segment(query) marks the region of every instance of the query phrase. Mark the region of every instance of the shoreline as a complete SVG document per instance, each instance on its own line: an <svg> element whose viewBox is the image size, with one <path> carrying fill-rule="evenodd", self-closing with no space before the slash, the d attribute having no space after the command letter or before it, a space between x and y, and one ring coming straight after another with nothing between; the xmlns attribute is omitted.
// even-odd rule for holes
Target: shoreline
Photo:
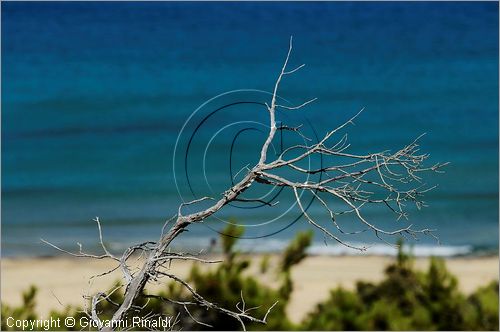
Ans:
<svg viewBox="0 0 500 332"><path fill-rule="evenodd" d="M1 301L6 304L18 306L21 302L21 293L31 285L37 286L38 290L36 311L42 316L46 317L51 309L62 310L67 305L84 305L83 295L109 288L120 276L118 270L105 277L89 280L91 276L104 272L114 267L114 262L110 261L59 256L53 257L23 258L1 258ZM357 281L377 282L383 279L385 267L396 259L389 256L337 256L311 255L292 269L292 277L294 288L287 311L294 321L300 321L319 302L327 298L331 289L341 286L353 290ZM448 270L458 278L460 290L467 294L499 278L499 259L496 255L477 257L458 257L444 258ZM276 280L272 272L263 275L259 271L259 263L264 255L242 255L251 259L251 265L247 272L268 284L272 287ZM193 263L188 261L173 262L172 269L181 277L187 277ZM429 259L418 257L413 259L415 268L421 270L428 269ZM276 263L279 255L270 255L271 269ZM163 285L153 285L148 288L152 291L161 289ZM209 269L213 266L199 265L203 269Z"/></svg>
<svg viewBox="0 0 500 332"><path fill-rule="evenodd" d="M434 257L446 259L463 258L472 257L470 258L495 257L499 257L499 248L492 246L453 245L432 245L426 244L410 245L404 244L403 248L403 252L415 258L427 258ZM313 242L306 251L308 256L336 257L396 257L398 253L398 249L384 244L378 244L370 245L367 251L361 252L352 250L342 245L333 245L325 246L323 242ZM252 243L244 245L237 243L234 248L242 254L259 256L266 255L280 255L288 245L290 241L283 241L279 246L266 244L265 246L260 243ZM7 250L7 254L0 252L0 259L40 259L61 258L68 257L68 254L54 250L45 250L13 253ZM202 245L194 249L196 251L201 252L205 255L211 255L216 256L222 254L222 249L218 246L214 248L210 248L207 241L207 245ZM111 252L121 255L122 251L127 248L125 245L118 247L111 245ZM101 249L100 243L93 246L87 246L86 249L90 252ZM194 251L192 246L187 247L172 247L178 251ZM352 243L353 245L360 246L367 245L364 243Z"/></svg>
<svg viewBox="0 0 500 332"><path fill-rule="evenodd" d="M498 244L490 243L481 245L457 243L456 244L427 242L404 242L403 251L414 257L440 257L444 258L461 257L480 257L499 256ZM307 255L336 256L384 256L393 257L397 255L398 249L381 242L350 242L352 246L361 247L365 246L369 249L364 252L354 251L339 243L331 243L327 245L322 241L315 238L307 249ZM241 252L256 255L271 254L280 254L289 244L291 238L275 238L271 239L247 239L236 242L235 249ZM60 257L65 255L41 242L32 243L28 248L19 248L11 243L3 241L1 254L2 258L31 258ZM201 251L216 255L222 253L218 237L192 236L186 236L181 243L173 243L172 250L195 252ZM106 243L108 249L120 255L132 243L145 241L145 239L125 240L119 242L109 239ZM70 251L75 250L76 244L73 240L62 240L55 244ZM91 241L85 241L85 248L88 252L101 251L100 243ZM211 245L214 239L218 242L216 246Z"/></svg>

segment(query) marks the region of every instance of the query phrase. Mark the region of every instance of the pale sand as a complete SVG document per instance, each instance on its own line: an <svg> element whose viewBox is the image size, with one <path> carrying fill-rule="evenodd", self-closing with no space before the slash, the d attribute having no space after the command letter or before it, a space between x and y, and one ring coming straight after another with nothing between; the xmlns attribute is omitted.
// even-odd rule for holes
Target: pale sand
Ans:
<svg viewBox="0 0 500 332"><path fill-rule="evenodd" d="M118 271L104 278L98 278L89 284L90 277L113 267L112 262L103 260L99 261L82 259L62 258L10 259L6 258L1 260L1 302L16 305L21 303L21 293L31 285L36 285L39 289L37 300L37 311L45 317L51 309L61 309L68 304L83 306L84 301L82 295L109 288L113 282L119 278ZM292 269L292 277L294 281L294 290L288 310L293 321L300 321L318 302L327 298L330 289L341 286L352 290L357 280L376 281L382 280L384 268L394 259L387 257L366 256L352 257L311 256ZM467 294L493 280L499 280L499 257L486 257L484 258L455 258L446 260L448 269L459 278L459 288ZM260 258L256 257L248 273L258 275L269 285L276 285L276 280L272 273L262 276L258 271ZM191 262L176 262L171 270L180 276L186 276L190 270ZM428 259L421 258L414 261L417 268L425 270L428 266ZM274 256L271 260L272 264L278 260Z"/></svg>

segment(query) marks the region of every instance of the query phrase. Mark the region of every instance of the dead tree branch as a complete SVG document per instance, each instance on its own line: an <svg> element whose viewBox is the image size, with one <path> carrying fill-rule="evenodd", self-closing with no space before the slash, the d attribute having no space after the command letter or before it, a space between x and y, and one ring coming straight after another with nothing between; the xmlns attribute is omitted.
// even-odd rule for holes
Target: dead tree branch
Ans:
<svg viewBox="0 0 500 332"><path fill-rule="evenodd" d="M362 213L362 208L368 204L378 204L384 206L399 218L407 218L406 204L412 202L419 208L426 205L421 196L431 189L423 186L420 174L427 171L438 172L447 163L424 167L424 162L429 155L419 153L419 138L395 152L383 151L365 154L348 153L347 135L343 135L340 139L333 141L335 135L354 122L362 110L336 128L328 132L314 144L308 139L306 145L297 145L287 148L275 160L268 160L268 150L274 139L277 130L285 130L306 138L301 132L300 127L291 127L284 125L277 125L276 114L277 109L290 110L298 110L310 104L317 99L312 99L297 106L286 106L277 104L278 91L283 78L305 67L301 65L291 70L287 69L293 45L290 38L289 49L280 72L276 80L270 104L266 104L269 115L269 133L262 145L258 162L252 167L246 167L239 172L247 172L242 179L216 198L205 197L180 205L176 216L164 225L161 237L157 242L149 242L130 247L118 258L109 252L103 242L100 221L96 218L99 231L99 238L104 255L87 255L81 250L77 253L71 253L46 242L54 248L75 256L99 259L107 258L116 261L122 272L125 283L124 301L118 304L112 319L116 321L124 320L132 310L137 299L142 296L160 298L153 295L144 295L144 289L147 283L165 277L177 282L191 294L194 300L190 302L183 302L172 299L161 298L162 300L182 306L191 317L189 307L195 305L219 311L238 320L245 330L245 321L265 323L272 306L264 317L258 318L252 316L249 309L245 309L244 298L234 311L219 306L204 299L189 283L173 274L160 271L163 264L177 260L192 260L215 263L184 254L174 254L169 252L170 245L190 224L201 223L233 201L246 201L239 196L255 183L271 186L284 187L292 192L298 207L309 224L323 233L327 237L341 244L356 250L366 250L366 247L357 247L346 242L341 236L347 234L355 234L360 232L344 232L335 220L337 215L352 213L364 228L361 232L370 231L383 241L388 242L382 236L408 235L415 237L419 234L433 235L433 229L414 229L412 225L389 230L383 229L368 220ZM309 214L304 207L299 193L303 191L309 192L318 200L335 227L333 231L322 225ZM326 156L350 161L339 164L331 164L315 169L304 169L297 164L311 156ZM325 174L321 181L298 181L275 173L281 169L287 169L300 174ZM134 252L141 252L146 257L140 269L132 273L127 265L127 261ZM202 201L206 202L210 200L215 201L211 206L203 210L183 215L182 208L188 205L193 206ZM93 296L91 318L100 325L97 309L97 303L107 298L108 294L99 293ZM331 202L343 203L345 210L335 211ZM175 220L169 230L165 232L167 225ZM292 152L300 154L293 157L288 157Z"/></svg>

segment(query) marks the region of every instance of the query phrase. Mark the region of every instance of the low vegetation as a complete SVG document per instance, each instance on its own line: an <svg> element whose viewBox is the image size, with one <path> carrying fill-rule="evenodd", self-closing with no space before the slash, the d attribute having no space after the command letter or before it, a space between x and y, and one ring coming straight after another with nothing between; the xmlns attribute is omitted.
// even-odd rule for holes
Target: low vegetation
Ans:
<svg viewBox="0 0 500 332"><path fill-rule="evenodd" d="M300 324L294 324L287 318L286 310L294 285L289 271L306 257L305 252L312 240L312 233L299 233L283 253L277 266L273 266L269 258L264 257L258 270L262 273L271 274L275 281L272 288L247 272L251 262L235 249L236 238L244 232L242 228L231 226L224 232L233 236L222 238L224 262L209 270L201 270L197 264L193 265L188 281L199 294L209 301L216 303L225 308L241 307L252 308L254 317L263 317L269 307L278 301L269 314L266 325L253 323L246 326L250 330L468 330L498 330L498 317L499 301L498 282L494 282L467 296L459 291L456 278L448 271L442 260L433 258L427 271L415 271L412 257L400 252L395 262L385 269L386 277L379 283L358 282L354 292L340 288L331 290L329 298L315 307ZM134 315L143 317L157 315L178 317L176 327L185 330L234 330L241 329L240 323L222 313L199 306L186 304L193 300L192 295L176 283L167 283L162 293L154 296L144 294L136 304ZM23 296L23 304L18 307L2 305L1 330L9 330L5 318L36 320L36 287L31 287ZM123 293L114 292L106 302L101 302L98 308L103 319L110 319L118 303L123 300ZM62 311L53 311L50 316L57 318L75 317L77 322L85 315L80 308L68 307ZM77 325L72 329L79 330L85 327Z"/></svg>

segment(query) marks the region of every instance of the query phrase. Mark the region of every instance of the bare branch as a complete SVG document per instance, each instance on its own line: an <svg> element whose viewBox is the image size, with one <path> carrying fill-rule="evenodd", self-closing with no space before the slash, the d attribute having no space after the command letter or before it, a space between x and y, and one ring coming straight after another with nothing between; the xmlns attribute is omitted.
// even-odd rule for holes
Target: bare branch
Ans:
<svg viewBox="0 0 500 332"><path fill-rule="evenodd" d="M300 129L301 129L302 125L296 127L292 127L284 125L280 125L277 129L279 130L286 131L291 131L296 133L300 135L304 140L308 141L312 141L313 140L308 137L307 137L303 134L302 133Z"/></svg>
<svg viewBox="0 0 500 332"><path fill-rule="evenodd" d="M69 255L77 257L89 258L98 259L103 259L108 258L119 261L116 257L110 256L108 254L98 255L88 254L83 252L81 246L78 242L80 248L78 253L74 253L63 249L41 238L40 241L48 245L57 250Z"/></svg>
<svg viewBox="0 0 500 332"><path fill-rule="evenodd" d="M283 75L287 75L292 74L299 70L305 66L305 64L301 64L301 65L292 70L283 72Z"/></svg>
<svg viewBox="0 0 500 332"><path fill-rule="evenodd" d="M211 197L206 196L204 197L190 201L190 202L183 203L179 206L178 211L178 216L182 216L182 207L187 206L201 202L207 200L213 200L213 198Z"/></svg>
<svg viewBox="0 0 500 332"><path fill-rule="evenodd" d="M302 108L307 105L317 100L317 98L313 98L297 106L288 106L277 104L274 106L281 108L289 110L296 110Z"/></svg>
<svg viewBox="0 0 500 332"><path fill-rule="evenodd" d="M246 165L233 178L244 172L241 180L230 187L217 198L204 197L179 205L177 215L165 222L158 242L147 242L127 248L119 259L105 247L99 218L95 219L99 232L99 242L105 254L99 255L85 254L80 246L79 253L73 253L60 248L42 239L43 242L60 251L74 256L100 259L109 258L118 262L118 267L100 275L106 275L120 267L125 281L124 301L116 304L117 308L111 319L117 321L123 320L128 314L137 308L135 304L140 297L155 298L181 306L196 324L209 325L194 318L189 309L191 305L219 311L237 320L245 330L245 321L265 324L269 314L277 302L270 307L263 318L256 318L249 313L258 307L248 308L241 292L241 300L234 311L219 306L205 299L188 283L174 274L162 271L174 260L187 260L209 263L220 262L205 259L182 253L170 253L171 242L185 231L190 224L202 222L232 202L264 201L246 199L240 196L256 182L263 185L283 187L293 193L297 207L310 225L321 232L328 238L352 249L363 251L368 248L352 246L340 236L357 234L369 230L385 243L393 245L384 238L397 235L416 237L420 234L436 237L431 229L413 229L411 225L391 230L382 229L366 219L361 210L367 205L379 205L386 208L398 218L409 218L405 207L408 202L414 203L418 209L425 206L422 196L432 188L424 185L422 172L440 172L447 163L424 166L429 154L420 154L418 142L421 136L394 153L386 150L374 153L358 154L349 152L350 145L345 134L334 140L335 135L348 126L363 112L364 108L339 126L328 132L315 143L301 133L301 126L291 127L281 124L277 126L276 111L278 107L289 110L300 109L317 99L312 99L297 106L286 106L277 104L278 92L282 79L305 66L301 65L291 70L287 69L293 46L294 39L290 38L288 51L280 72L276 80L270 103L265 104L269 113L269 132L261 148L258 162L253 167ZM144 288L148 282L157 280L162 277L166 277L181 285L192 297L193 301L181 301L153 295L144 295ZM297 133L308 143L287 147L276 159L268 161L267 153L278 129ZM322 225L310 215L302 203L299 191L307 191L320 203L335 226L332 232ZM336 216L350 215L364 228L357 232L346 232L337 224ZM313 169L298 166L301 161L314 156L338 161ZM92 299L91 317L103 330L110 329L103 327L96 308L100 301L109 299L109 295L98 293ZM295 181L293 176L280 175L288 172L277 172L283 169L299 174L320 174L325 176L320 180ZM199 211L183 215L182 207L213 199L209 207ZM136 251L144 258L139 269L132 273L126 263ZM342 208L338 211L334 210L331 202L341 203ZM292 152L299 154L295 157L287 158ZM277 204L264 202L269 206Z"/></svg>

